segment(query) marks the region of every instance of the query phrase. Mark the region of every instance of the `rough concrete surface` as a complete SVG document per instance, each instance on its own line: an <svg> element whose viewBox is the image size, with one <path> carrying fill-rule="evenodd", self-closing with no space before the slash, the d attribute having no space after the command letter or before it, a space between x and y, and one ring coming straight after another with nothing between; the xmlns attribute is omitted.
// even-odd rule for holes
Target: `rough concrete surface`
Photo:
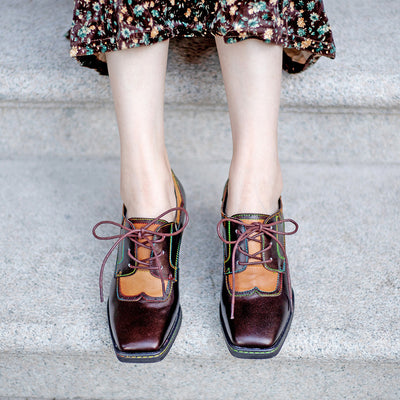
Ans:
<svg viewBox="0 0 400 400"><path fill-rule="evenodd" d="M292 280L296 296L295 318L283 350L276 359L260 361L239 360L231 357L225 345L217 316L221 280L222 246L216 234L221 194L227 174L231 149L230 130L225 95L216 52L205 58L202 64L186 65L171 45L166 86L166 139L172 164L186 190L191 221L184 235L181 262L183 324L169 356L161 363L150 365L123 365L116 360L109 337L105 305L99 302L97 282L101 261L112 243L96 242L90 228L101 219L120 220L118 139L108 79L80 66L68 56L68 43L63 36L70 25L73 0L9 0L0 2L2 21L0 32L0 289L0 399L195 399L253 399L257 397L276 399L400 399L400 326L399 315L400 285L398 228L400 224L400 135L400 62L398 26L399 0L367 1L324 0L338 49L336 61L322 59L306 73L290 77L284 73L280 122L280 153L283 164L285 186L283 199L285 215L301 224L299 232L287 240ZM105 294L113 272L113 255L105 273Z"/></svg>
<svg viewBox="0 0 400 400"><path fill-rule="evenodd" d="M218 305L221 280L221 245L214 229L219 217L219 200L228 169L227 163L189 163L173 158L172 163L186 190L191 221L184 236L181 263L182 304L184 317L181 330L168 358L156 366L128 366L118 363L113 353L107 326L105 305L99 302L97 282L100 263L111 243L96 242L91 235L91 227L101 219L119 220L118 159L86 159L57 157L53 159L26 158L0 161L0 218L2 225L0 232L2 318L0 322L0 397L153 399L158 397L185 399L251 398L262 390L270 391L272 398L324 398L376 399L394 399L399 395L400 325L399 319L400 279L398 264L400 248L396 240L399 223L400 169L395 165L341 165L293 163L284 164L285 187L284 198L285 216L296 220L301 225L298 234L288 239L288 252L297 307L291 331L279 357L271 361L250 362L231 358L225 346L218 319ZM110 260L105 277L106 289L112 274L113 264Z"/></svg>
<svg viewBox="0 0 400 400"><path fill-rule="evenodd" d="M29 399L53 399L150 400L156 399L175 400L224 400L229 398L237 400L251 400L258 397L279 400L295 399L304 400L398 400L400 394L398 380L399 368L398 364L384 363L377 364L341 361L331 362L316 360L298 360L276 359L256 362L249 360L206 360L193 357L189 359L177 359L171 355L161 363L150 365L118 364L114 360L96 357L78 356L66 360L57 356L45 357L34 355L13 358L8 364L8 396L0 397L0 399L26 400L21 389L21 374L25 377L27 382L36 382L30 391Z"/></svg>
<svg viewBox="0 0 400 400"><path fill-rule="evenodd" d="M359 111L350 113L331 109L314 110L288 109L283 108L280 115L279 133L280 156L283 161L316 162L400 163L400 113ZM73 156L77 155L119 157L119 144L117 126L112 105L103 103L89 108L83 108L57 105L49 107L43 107L35 105L0 108L0 157L21 156ZM228 161L231 157L231 137L228 111L222 108L183 106L168 106L166 110L165 123L165 136L170 156L177 159L205 161L221 160Z"/></svg>

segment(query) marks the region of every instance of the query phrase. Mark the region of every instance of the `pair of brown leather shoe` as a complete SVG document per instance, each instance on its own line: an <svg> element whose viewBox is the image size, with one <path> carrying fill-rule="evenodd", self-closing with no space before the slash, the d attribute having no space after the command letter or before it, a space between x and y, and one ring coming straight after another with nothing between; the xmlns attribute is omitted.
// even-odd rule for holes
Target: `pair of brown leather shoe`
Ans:
<svg viewBox="0 0 400 400"><path fill-rule="evenodd" d="M179 300L178 275L179 269L179 255L182 233L188 222L184 191L178 179L173 175L177 205L156 218L127 218L124 206L122 224L104 220L93 228L94 237L102 240L117 239L103 261L100 276L100 293L103 301L102 279L104 266L112 251L118 246L117 260L108 303L108 317L111 335L117 357L121 362L154 362L162 360L171 348L180 327L182 316ZM222 206L222 218L218 226L218 233L224 242L224 278L221 302L221 321L228 347L233 356L244 358L269 358L278 353L288 332L293 314L294 304L285 250L284 235L284 222L281 209L273 215L242 214L227 218L224 211L226 202L227 190L226 185ZM98 235L95 230L102 224L111 224L120 227L120 235L104 237ZM176 214L175 222L167 222L161 218L174 210Z"/></svg>

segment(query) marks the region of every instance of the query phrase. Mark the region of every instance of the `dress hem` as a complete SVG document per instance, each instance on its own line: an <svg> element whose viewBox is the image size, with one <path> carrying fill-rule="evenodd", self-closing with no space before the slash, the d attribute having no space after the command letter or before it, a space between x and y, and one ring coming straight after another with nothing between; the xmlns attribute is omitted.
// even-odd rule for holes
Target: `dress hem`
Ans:
<svg viewBox="0 0 400 400"><path fill-rule="evenodd" d="M92 41L85 46L76 46L72 45L70 52L70 56L77 59L82 66L96 69L101 75L108 75L105 57L105 53L115 51L119 51L144 46L148 46L168 40L180 38L207 38L219 36L224 38L225 43L235 43L250 39L262 40L265 44L273 44L282 46L285 49L291 49L310 54L304 63L295 63L284 57L283 68L290 73L297 73L303 71L313 64L322 56L334 59L336 55L335 47L332 43L313 41L306 49L301 48L301 43L297 46L289 43L282 37L268 39L262 38L258 35L251 34L240 37L232 35L215 32L211 32L206 36L193 34L179 34L159 35L153 38L149 37L143 42L143 33L141 40L134 37L128 41L120 42L114 37L110 37ZM295 37L300 40L307 40L307 38ZM290 66L291 62L295 65Z"/></svg>

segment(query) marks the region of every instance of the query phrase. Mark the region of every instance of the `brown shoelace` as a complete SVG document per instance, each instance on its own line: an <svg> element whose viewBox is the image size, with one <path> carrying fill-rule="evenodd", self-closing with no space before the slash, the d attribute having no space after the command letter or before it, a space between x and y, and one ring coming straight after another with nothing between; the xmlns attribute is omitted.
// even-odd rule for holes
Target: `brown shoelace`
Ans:
<svg viewBox="0 0 400 400"><path fill-rule="evenodd" d="M231 313L230 319L234 319L234 310L236 290L235 287L236 260L236 251L239 250L239 252L247 257L257 260L253 262L240 262L236 263L241 266L246 265L269 264L273 261L271 259L265 260L264 254L272 248L272 240L268 246L253 254L249 254L240 247L240 243L247 239L262 243L262 235L266 235L275 241L282 251L285 261L285 265L288 265L288 261L284 246L282 244L278 239L277 234L286 235L291 235L296 233L298 229L298 225L293 219L285 219L267 224L256 221L248 224L238 219L226 217L220 220L217 226L217 233L220 239L225 243L230 245L234 244L232 252L232 290ZM233 241L226 240L221 232L221 224L225 222L232 222L241 225L246 229L242 234L237 229L236 233L240 233L239 237ZM273 227L281 223L286 223L289 222L296 226L294 230L289 232L274 230ZM283 270L275 270L281 273L286 272Z"/></svg>
<svg viewBox="0 0 400 400"><path fill-rule="evenodd" d="M164 212L157 217L148 222L144 227L137 229L135 228L133 223L128 219L130 226L124 226L113 221L102 221L98 223L93 227L92 232L95 238L101 240L109 240L118 239L109 250L104 259L101 266L99 279L100 297L101 302L104 302L103 289L103 276L106 263L111 254L121 241L128 237L136 245L144 247L152 252L154 256L146 259L140 260L130 253L130 248L128 251L128 256L138 265L130 266L133 269L158 270L161 280L163 295L165 295L165 282L161 272L162 268L160 261L161 252L157 252L153 244L164 242L165 238L177 235L183 232L189 221L189 217L187 211L182 207L174 207ZM185 220L181 228L174 232L170 233L156 232L149 229L149 227L159 222L160 219L167 214L177 211L185 213ZM116 226L127 232L118 235L108 236L101 236L97 235L96 230L99 226L104 224L108 224ZM153 260L156 265L152 266ZM172 280L173 278L168 277L168 280ZM142 242L144 239L145 243Z"/></svg>

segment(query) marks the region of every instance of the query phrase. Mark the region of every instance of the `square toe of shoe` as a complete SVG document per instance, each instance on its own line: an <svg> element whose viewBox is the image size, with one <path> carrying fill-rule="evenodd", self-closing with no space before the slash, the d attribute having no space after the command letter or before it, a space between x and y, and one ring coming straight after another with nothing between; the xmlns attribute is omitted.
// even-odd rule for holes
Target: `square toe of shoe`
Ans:
<svg viewBox="0 0 400 400"><path fill-rule="evenodd" d="M273 346L278 340L285 328L290 316L290 312L287 304L277 303L271 297L269 301L264 298L263 304L253 304L253 307L248 307L249 303L241 305L240 299L235 310L235 319L225 319L229 326L229 334L233 345L241 347L260 348L268 348Z"/></svg>
<svg viewBox="0 0 400 400"><path fill-rule="evenodd" d="M113 339L118 349L127 352L150 352L159 350L162 346L169 332L173 318L172 310L169 307L165 308L161 308L156 311L148 308L136 302L129 303L119 302L117 307L110 309L110 323Z"/></svg>
<svg viewBox="0 0 400 400"><path fill-rule="evenodd" d="M137 340L124 342L119 341L119 347L121 351L128 352L151 352L156 351L160 349L162 345L162 341L158 338L152 337L142 338L141 340Z"/></svg>

